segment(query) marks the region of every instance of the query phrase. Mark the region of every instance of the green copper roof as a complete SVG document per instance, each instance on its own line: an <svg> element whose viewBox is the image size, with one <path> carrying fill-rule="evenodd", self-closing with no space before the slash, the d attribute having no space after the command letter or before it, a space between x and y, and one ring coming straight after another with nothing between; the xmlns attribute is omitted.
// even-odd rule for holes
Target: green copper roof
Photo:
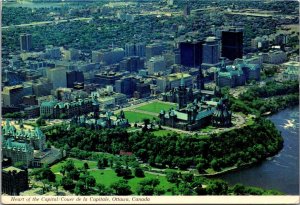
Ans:
<svg viewBox="0 0 300 205"><path fill-rule="evenodd" d="M220 72L218 73L219 77L232 78L232 74L229 72Z"/></svg>
<svg viewBox="0 0 300 205"><path fill-rule="evenodd" d="M46 102L42 102L41 105L42 106L53 107L58 103L55 101L44 101Z"/></svg>
<svg viewBox="0 0 300 205"><path fill-rule="evenodd" d="M14 141L14 139L12 138L8 138L10 139L4 140L2 145L3 149L18 150L24 152L33 151L33 147L30 145L24 142L18 142Z"/></svg>
<svg viewBox="0 0 300 205"><path fill-rule="evenodd" d="M210 108L212 109L207 109L199 112L196 117L196 120L200 120L213 114L215 110L215 108Z"/></svg>

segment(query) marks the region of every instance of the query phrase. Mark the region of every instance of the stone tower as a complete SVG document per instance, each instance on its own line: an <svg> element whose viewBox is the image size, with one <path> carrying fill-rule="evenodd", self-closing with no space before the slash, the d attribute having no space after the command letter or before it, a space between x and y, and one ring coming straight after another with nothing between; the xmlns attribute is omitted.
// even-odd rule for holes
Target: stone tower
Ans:
<svg viewBox="0 0 300 205"><path fill-rule="evenodd" d="M185 86L185 83L182 75L180 85L178 91L178 101L179 109L181 109L186 106L187 102L187 90Z"/></svg>

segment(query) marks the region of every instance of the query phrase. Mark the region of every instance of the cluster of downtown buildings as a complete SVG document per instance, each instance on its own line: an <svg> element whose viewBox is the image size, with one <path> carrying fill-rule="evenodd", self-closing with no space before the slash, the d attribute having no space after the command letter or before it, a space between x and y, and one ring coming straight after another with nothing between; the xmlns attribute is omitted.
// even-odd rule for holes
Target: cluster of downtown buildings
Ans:
<svg viewBox="0 0 300 205"><path fill-rule="evenodd" d="M22 52L18 55L11 56L9 68L5 69L3 76L2 104L3 114L19 111L23 111L30 117L37 117L41 115L52 115L53 118L57 118L59 114L54 114L54 108L59 102L68 103L80 110L89 110L87 103L94 93L98 93L101 108L108 109L128 104L128 99L133 97L139 99L155 96L179 86L182 72L187 87L196 87L198 77L201 73L204 82L213 82L220 87L233 87L244 85L248 82L259 80L263 63L270 64L282 64L288 59L285 51L279 49L261 53L249 53L243 56L243 29L229 28L214 36L204 37L200 39L191 37L175 41L175 46L171 49L165 46L164 42L155 40L152 44L138 43L126 43L123 48L112 48L96 51L91 51L91 59L83 60L81 51L76 49L66 49L48 45L43 52L32 52L32 37L29 33L20 35L20 47ZM284 46L284 42L279 42L279 46ZM76 103L80 98L84 103Z"/></svg>
<svg viewBox="0 0 300 205"><path fill-rule="evenodd" d="M161 125L190 131L197 130L210 124L220 127L226 127L231 126L231 112L228 108L228 99L219 97L220 88L242 86L252 81L259 81L263 65L282 65L285 69L283 73L283 79L298 79L299 62L287 62L287 54L285 47L288 41L288 36L283 34L259 37L252 40L251 47L261 51L244 54L244 29L233 27L228 27L217 31L208 36L199 37L193 36L176 39L172 48L165 41L154 40L150 43L130 41L121 47L112 46L106 49L91 51L91 55L87 56L79 49L58 47L54 45L46 46L45 50L36 52L33 47L31 34L20 34L20 53L10 56L9 65L3 69L2 92L2 114L21 112L25 113L27 118L36 118L41 117L56 119L71 119L71 123L81 126L87 126L97 128L120 126L125 127L130 126L123 111L112 120L113 113L111 111L130 106L133 101L137 99L146 101L150 99L160 98L164 101L178 103L178 109L162 110L159 114L159 120ZM63 151L47 147L45 134L38 128L30 131L25 129L22 120L13 124L7 120L2 127L2 134L3 138L2 149L3 156L8 160L7 164L22 162L28 167L40 167L44 163L50 163L66 155ZM20 191L28 189L28 184L22 182L28 178L28 173L16 168L7 166L3 171L4 182L2 190L11 195L17 195ZM135 21L131 15L119 13L118 18L128 21ZM212 90L206 90L205 83L212 83L216 87ZM184 7L184 16L190 15L189 7ZM14 177L21 184L17 190L17 184L11 184ZM167 4L173 4L173 0L169 0ZM86 116L93 112L92 118ZM214 100L217 96L218 102Z"/></svg>

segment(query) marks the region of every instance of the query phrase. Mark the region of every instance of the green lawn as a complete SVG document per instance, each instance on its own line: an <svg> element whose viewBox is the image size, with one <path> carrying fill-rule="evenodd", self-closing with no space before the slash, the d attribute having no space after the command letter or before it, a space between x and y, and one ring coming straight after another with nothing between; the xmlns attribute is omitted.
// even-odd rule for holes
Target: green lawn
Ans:
<svg viewBox="0 0 300 205"><path fill-rule="evenodd" d="M108 170L110 169L102 170L98 169L96 170L89 170L89 174L94 177L95 177L97 183L100 183L106 185L104 186L108 186L122 178L118 177L114 171L115 170Z"/></svg>
<svg viewBox="0 0 300 205"><path fill-rule="evenodd" d="M118 177L115 172L115 171L109 168L105 169L102 170L97 168L97 162L95 161L89 161L76 159L72 158L68 158L68 159L51 166L51 170L55 173L56 177L56 180L59 181L62 179L62 175L60 173L61 167L65 164L67 160L73 160L74 164L77 168L79 168L83 167L84 162L88 162L90 168L88 171L91 176L95 177L97 183L99 183L103 184L108 187L109 186L113 183L122 179L122 177ZM175 185L168 182L165 176L160 176L152 174L146 173L144 178L139 178L135 177L131 179L128 180L128 184L129 184L133 192L136 193L138 186L139 182L147 178L156 178L160 180L160 183L158 187L162 188L166 191ZM165 194L170 195L170 192Z"/></svg>
<svg viewBox="0 0 300 205"><path fill-rule="evenodd" d="M254 119L250 118L247 118L246 121L246 125L249 125L247 126L252 125L254 124Z"/></svg>
<svg viewBox="0 0 300 205"><path fill-rule="evenodd" d="M159 102L154 102L150 103L146 105L141 106L136 108L137 110L141 110L155 113L159 113L162 109L163 110L167 111L172 108L176 108L178 106L174 103L170 104Z"/></svg>
<svg viewBox="0 0 300 205"><path fill-rule="evenodd" d="M139 113L132 111L124 111L125 116L128 120L131 123L138 122L142 122L144 118L145 119L149 119L152 120L153 118L153 116L156 120L158 117L150 115L146 114Z"/></svg>
<svg viewBox="0 0 300 205"><path fill-rule="evenodd" d="M161 136L167 136L165 135L176 133L174 131L168 130L158 130L151 132L156 136L160 137ZM178 132L177 135L179 135Z"/></svg>
<svg viewBox="0 0 300 205"><path fill-rule="evenodd" d="M204 128L200 129L200 131L205 132L210 132L214 130L216 128L212 126L207 126Z"/></svg>
<svg viewBox="0 0 300 205"><path fill-rule="evenodd" d="M67 160L71 160L73 161L76 168L82 168L84 163L87 162L89 166L89 168L97 168L97 163L96 161L92 161L82 160L72 158L68 158ZM65 160L63 161L62 161L52 166L51 165L51 169L53 172L54 173L60 172L61 168L66 162L66 160Z"/></svg>
<svg viewBox="0 0 300 205"><path fill-rule="evenodd" d="M139 178L135 177L135 178L129 180L128 184L131 186L132 190L135 194L138 187L139 182L147 178L155 178L159 179L160 183L158 186L158 187L164 189L162 190L168 191L166 190L176 185L174 184L170 184L172 183L168 182L165 176L161 176L147 173L145 173L145 178ZM166 195L170 195L171 194L165 193Z"/></svg>
<svg viewBox="0 0 300 205"><path fill-rule="evenodd" d="M90 175L94 176L96 180L97 183L101 183L105 185L105 186L109 186L113 183L121 179L122 179L122 177L118 177L115 172L116 171L108 169L102 170L100 170L96 169L98 170L93 170L89 171ZM128 180L128 184L129 184L133 192L136 193L138 186L139 182L147 178L156 178L160 180L160 183L158 187L162 188L165 190L169 189L170 188L175 185L168 182L165 176L160 176L152 174L146 173L145 172L145 177L143 178L134 177L134 178Z"/></svg>

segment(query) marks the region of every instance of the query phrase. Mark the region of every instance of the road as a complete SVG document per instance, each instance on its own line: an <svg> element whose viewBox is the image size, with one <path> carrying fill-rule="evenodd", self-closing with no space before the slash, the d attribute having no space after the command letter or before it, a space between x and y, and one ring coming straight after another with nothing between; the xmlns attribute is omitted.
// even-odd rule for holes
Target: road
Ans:
<svg viewBox="0 0 300 205"><path fill-rule="evenodd" d="M0 27L5 30L5 29L16 28L20 27L21 28L23 27L38 26L52 24L64 23L65 22L82 21L88 21L93 19L90 16L89 18L79 17L81 18L67 19L58 20L50 21L35 22L24 24L15 25Z"/></svg>

